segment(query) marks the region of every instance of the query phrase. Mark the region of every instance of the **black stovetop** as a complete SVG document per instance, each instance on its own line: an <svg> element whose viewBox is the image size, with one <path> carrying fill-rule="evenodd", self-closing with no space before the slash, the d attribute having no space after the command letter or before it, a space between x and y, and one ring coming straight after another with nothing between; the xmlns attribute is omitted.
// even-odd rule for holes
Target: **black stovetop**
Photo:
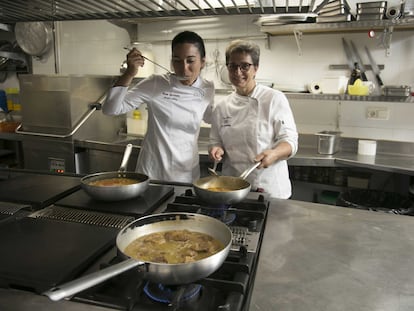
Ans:
<svg viewBox="0 0 414 311"><path fill-rule="evenodd" d="M123 273L101 284L75 295L71 300L122 310L175 310L179 311L196 310L232 310L236 311L247 310L254 282L257 263L260 252L260 246L264 230L269 202L265 200L263 196L258 195L257 199L247 199L232 206L220 207L210 207L201 205L190 189L181 194L176 196L172 202L167 204L165 212L185 212L211 214L211 210L215 212L214 217L221 217L223 221L227 222L233 233L233 244L230 252L222 266L211 275L193 284L183 286L167 287L160 284L150 284L141 277L138 270L133 269ZM111 255L101 259L96 266L103 268L119 261L114 248Z"/></svg>
<svg viewBox="0 0 414 311"><path fill-rule="evenodd" d="M150 184L146 191L141 195L132 199L115 202L100 201L92 198L82 189L79 190L59 200L55 204L56 206L60 206L79 209L86 211L92 211L112 213L122 215L131 216L137 218L151 213L160 206L163 202L174 194L174 187L163 185L154 185Z"/></svg>

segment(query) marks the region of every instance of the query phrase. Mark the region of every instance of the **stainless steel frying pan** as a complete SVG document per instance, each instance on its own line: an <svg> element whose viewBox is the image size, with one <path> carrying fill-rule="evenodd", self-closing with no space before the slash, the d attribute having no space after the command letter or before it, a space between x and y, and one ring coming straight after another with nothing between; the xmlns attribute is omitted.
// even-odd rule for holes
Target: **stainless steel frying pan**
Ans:
<svg viewBox="0 0 414 311"><path fill-rule="evenodd" d="M97 173L84 176L81 180L81 185L82 187L88 195L95 199L105 201L115 201L131 199L140 195L149 187L149 177L140 173L130 172L126 171L129 158L132 151L132 145L128 144L126 147L121 165L118 171ZM90 182L107 179L111 179L113 178L128 178L136 180L136 183L127 185L103 186L91 185Z"/></svg>
<svg viewBox="0 0 414 311"><path fill-rule="evenodd" d="M182 285L192 283L211 274L219 268L227 257L231 247L232 241L232 233L228 226L219 220L211 217L199 214L183 213L166 213L162 214L156 214L140 218L129 224L118 233L116 243L118 250L122 253L126 260L96 272L51 289L43 294L56 301L73 295L98 284L130 269L139 267L142 277L150 281L168 285ZM127 256L124 252L126 247L134 240L145 235L158 232L173 230L182 230L185 229L207 234L220 241L225 246L222 250L215 254L206 258L193 262L178 264L171 264L147 262L134 259Z"/></svg>
<svg viewBox="0 0 414 311"><path fill-rule="evenodd" d="M227 176L210 176L201 178L192 184L196 195L203 201L210 204L232 204L240 202L247 196L251 189L251 186L249 182L245 180L252 171L259 166L261 162L257 162L252 166L244 171L239 177ZM218 188L229 189L226 191L212 191L211 188Z"/></svg>

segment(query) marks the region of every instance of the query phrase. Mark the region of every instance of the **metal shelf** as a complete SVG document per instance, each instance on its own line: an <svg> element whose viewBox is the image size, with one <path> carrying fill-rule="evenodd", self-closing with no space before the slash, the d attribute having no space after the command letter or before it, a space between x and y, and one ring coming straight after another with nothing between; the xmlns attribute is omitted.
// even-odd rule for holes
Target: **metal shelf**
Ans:
<svg viewBox="0 0 414 311"><path fill-rule="evenodd" d="M381 20L359 21L328 23L301 23L278 25L260 26L260 30L271 35L292 35L296 32L307 33L333 33L337 32L341 33L346 32L363 32L371 30L383 30L392 27L395 29L404 30L410 30L414 29L414 18L403 18L398 20Z"/></svg>
<svg viewBox="0 0 414 311"><path fill-rule="evenodd" d="M290 99L316 100L324 100L347 101L367 101L388 102L401 102L414 103L414 96L386 96L376 95L360 96L344 94L322 94L300 93L293 93L285 92L286 96Z"/></svg>

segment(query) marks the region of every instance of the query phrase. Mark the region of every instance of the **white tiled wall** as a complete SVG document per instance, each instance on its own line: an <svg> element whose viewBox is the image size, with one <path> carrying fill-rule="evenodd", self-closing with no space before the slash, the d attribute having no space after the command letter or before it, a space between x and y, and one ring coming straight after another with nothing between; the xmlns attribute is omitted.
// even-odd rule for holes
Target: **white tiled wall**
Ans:
<svg viewBox="0 0 414 311"><path fill-rule="evenodd" d="M391 54L387 57L379 36L370 40L366 33L320 34L304 34L301 41L302 54L300 54L293 34L266 38L259 30L250 16L238 16L234 17L193 21L189 20L142 24L138 25L138 40L143 41L151 41L155 60L168 67L170 56L170 39L178 32L185 29L195 30L206 40L207 58L207 65L203 72L204 77L215 80L216 87L221 88L226 86L221 82L219 70L224 63L224 50L231 39L246 36L256 41L261 47L261 62L257 78L271 80L277 86L305 89L310 82L318 81L326 76L349 75L347 70L329 70L329 64L347 64L341 41L342 37L355 42L359 49L363 59L368 63L363 47L367 46L378 63L386 67L380 74L385 84L392 85L406 84L414 88L414 31L394 31L391 42ZM290 100L300 132L313 133L320 130L339 129L347 136L414 142L414 103L397 103L345 101ZM118 75L121 64L125 58L126 51L122 48L131 42L126 30L106 21L81 21L59 22L58 27L60 66L56 67L53 51L41 60L33 59L33 73L54 74L57 67L60 74L85 74ZM389 107L390 115L389 120L367 120L365 116L367 106ZM163 70L155 68L155 73ZM368 79L373 77L368 71Z"/></svg>

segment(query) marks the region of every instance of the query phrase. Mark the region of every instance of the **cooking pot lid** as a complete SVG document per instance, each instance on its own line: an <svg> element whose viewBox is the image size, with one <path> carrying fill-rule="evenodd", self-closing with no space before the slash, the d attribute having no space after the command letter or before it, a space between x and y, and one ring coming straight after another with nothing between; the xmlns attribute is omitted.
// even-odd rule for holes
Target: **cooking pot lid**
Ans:
<svg viewBox="0 0 414 311"><path fill-rule="evenodd" d="M51 46L52 38L52 31L51 27L47 24L43 22L17 22L14 29L15 32L16 40L19 45L24 52L32 56L41 56L48 52Z"/></svg>

